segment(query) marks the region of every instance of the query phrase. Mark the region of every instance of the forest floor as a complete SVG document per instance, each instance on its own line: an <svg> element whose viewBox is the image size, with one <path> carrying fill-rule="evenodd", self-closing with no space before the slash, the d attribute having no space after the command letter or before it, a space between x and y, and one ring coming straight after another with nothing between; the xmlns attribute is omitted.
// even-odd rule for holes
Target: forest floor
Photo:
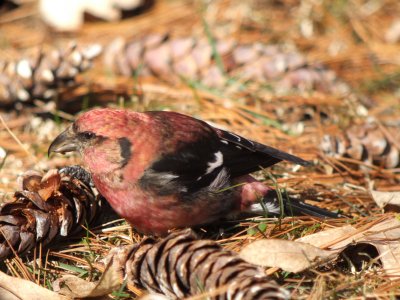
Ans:
<svg viewBox="0 0 400 300"><path fill-rule="evenodd" d="M203 77L192 80L166 80L164 73L151 72L141 75L116 75L104 66L107 57L94 59L93 67L77 77L78 84L72 90L62 89L56 102L58 106L39 105L2 109L0 195L7 202L18 188L17 176L30 169L41 171L80 163L79 157L72 155L47 157L47 149L51 141L82 111L94 106L124 107L140 111L165 109L182 112L218 125L247 137L294 154L314 163L311 167L298 167L284 162L256 174L259 179L308 203L343 214L343 218L323 220L311 217L288 217L281 219L261 217L229 221L199 229L200 235L217 241L227 249L238 251L255 240L266 238L293 240L325 230L351 225L360 231L381 220L397 216L395 208L385 210L378 206L370 191L400 192L400 167L395 164L388 167L383 161L389 152L373 153L383 139L399 157L400 101L400 25L393 25L400 20L400 4L397 0L353 1L306 0L252 1L225 0L209 1L160 0L138 14L117 22L89 21L76 33L56 33L42 23L34 2L28 1L18 8L0 14L0 57L2 61L17 60L36 49L61 48L72 41L80 45L99 44L106 48L118 37L128 42L151 35L160 36L168 35L168 39L187 37L205 37L213 47L215 40L234 39L238 44L275 46L283 53L299 53L308 66L329 71L334 78L322 87L311 82L309 77L323 75L304 73L291 75L290 84L277 80L242 78L245 71L258 69L257 63L245 69L246 62L239 68L226 73L224 84L210 88L203 84ZM343 255L327 265L313 267L305 271L295 273L272 267L266 271L291 292L292 298L299 299L391 299L400 294L400 268L389 272L381 262L374 264L369 261L357 267ZM100 240L114 246L140 241L143 237L121 219L105 231L78 239L75 244L63 243L52 248L35 270L26 257L8 259L5 263L9 274L31 280L45 287L50 287L55 278L65 273L79 275L83 278L94 279L100 277L101 271L91 269L90 259L104 255ZM343 147L356 146L351 133L354 128L368 129L372 121L376 133L361 137L361 144L375 144L374 148L365 148L368 158L361 161L354 157L321 150L324 135L351 137ZM113 298L124 299L140 294L136 288L128 286ZM283 77L293 71L288 67L280 73ZM214 52L213 59L218 65L218 57Z"/></svg>

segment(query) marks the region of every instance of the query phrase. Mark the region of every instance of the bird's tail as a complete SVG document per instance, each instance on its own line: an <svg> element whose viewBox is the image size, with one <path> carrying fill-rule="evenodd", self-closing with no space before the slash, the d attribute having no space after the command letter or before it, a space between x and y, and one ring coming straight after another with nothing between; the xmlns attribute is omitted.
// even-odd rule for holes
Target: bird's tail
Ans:
<svg viewBox="0 0 400 300"><path fill-rule="evenodd" d="M307 215L316 217L321 218L339 218L343 216L339 213L332 212L328 210L296 200L297 199L290 199L286 201L284 201L284 211L286 216L290 216Z"/></svg>
<svg viewBox="0 0 400 300"><path fill-rule="evenodd" d="M261 199L259 203L252 204L247 212L247 213L265 215L271 215L278 216L283 214L285 216L297 216L306 215L313 216L319 218L338 218L343 216L338 213L333 212L300 201L291 197L281 194L281 198L275 190L271 190Z"/></svg>

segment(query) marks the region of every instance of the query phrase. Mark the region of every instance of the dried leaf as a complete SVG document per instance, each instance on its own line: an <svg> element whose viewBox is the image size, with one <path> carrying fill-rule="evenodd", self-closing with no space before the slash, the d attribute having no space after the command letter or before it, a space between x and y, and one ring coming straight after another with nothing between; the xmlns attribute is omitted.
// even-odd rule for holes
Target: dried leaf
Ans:
<svg viewBox="0 0 400 300"><path fill-rule="evenodd" d="M316 265L326 262L333 259L337 256L337 251L332 251L324 250L305 243L284 240L272 239L264 239L252 243L244 247L240 252L240 257L246 261L258 265L272 267L279 267L286 271L297 273Z"/></svg>
<svg viewBox="0 0 400 300"><path fill-rule="evenodd" d="M375 225L371 228L362 234L362 237L356 242L363 242L368 243L376 247L379 254L379 258L382 263L384 271L390 276L389 278L394 280L400 278L400 242L399 244L400 236L400 221L396 218L392 218L379 223Z"/></svg>
<svg viewBox="0 0 400 300"><path fill-rule="evenodd" d="M378 223L367 229L362 231L354 229L352 226L345 226L341 228L332 229L304 237L298 240L307 243L320 246L327 245L327 249L335 251L335 253L346 248L360 244L366 243L374 246L379 254L379 259L382 263L383 268L390 277L388 278L395 279L400 277L400 246L399 242L400 238L400 221L396 218L389 218ZM329 241L329 236L330 238L331 245L328 245ZM370 257L374 256L371 252Z"/></svg>
<svg viewBox="0 0 400 300"><path fill-rule="evenodd" d="M55 291L61 294L74 298L85 298L103 296L108 294L118 289L122 282L121 266L118 262L113 259L111 259L108 263L103 274L98 282L89 282L83 279L73 275L64 275L59 279L54 282L53 286Z"/></svg>
<svg viewBox="0 0 400 300"><path fill-rule="evenodd" d="M354 235L357 231L353 226L349 225L341 227L340 227L327 230L318 232L318 233L313 234L305 236L296 240L298 242L306 243L312 245L316 247L324 247L330 243L341 238L341 237Z"/></svg>
<svg viewBox="0 0 400 300"><path fill-rule="evenodd" d="M1 300L21 300L21 299L14 295L10 292L0 287L0 290Z"/></svg>
<svg viewBox="0 0 400 300"><path fill-rule="evenodd" d="M384 192L371 190L370 192L373 199L377 204L380 208L384 208L388 206L390 208L395 210L395 208L400 209L400 192Z"/></svg>
<svg viewBox="0 0 400 300"><path fill-rule="evenodd" d="M0 293L1 299L12 299L14 298L3 298L3 290L7 291L7 297L10 293L15 296L15 299L24 300L40 300L44 299L61 300L71 300L71 298L63 296L51 291L36 284L30 281L22 279L9 276L2 272L0 272Z"/></svg>

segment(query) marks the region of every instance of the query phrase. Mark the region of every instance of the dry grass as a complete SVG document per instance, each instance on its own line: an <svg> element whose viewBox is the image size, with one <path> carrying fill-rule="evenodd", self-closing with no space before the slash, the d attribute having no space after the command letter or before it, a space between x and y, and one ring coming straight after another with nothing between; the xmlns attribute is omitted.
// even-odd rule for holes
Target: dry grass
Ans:
<svg viewBox="0 0 400 300"><path fill-rule="evenodd" d="M300 49L312 62L320 62L332 69L349 84L357 95L364 95L350 101L351 96L338 96L320 93L280 96L276 95L259 83L250 83L240 88L234 85L218 90L208 90L185 85L170 86L154 78L129 79L110 76L99 67L85 75L82 81L86 83L74 91L65 91L64 97L91 94L87 99L91 103L129 107L136 110L169 109L180 111L223 126L248 137L297 154L316 163L314 167L301 169L282 163L271 171L277 178L278 186L312 203L331 210L339 210L353 218L321 221L310 217L288 218L282 220L258 218L220 224L198 230L202 236L218 240L224 247L237 251L244 245L256 239L267 237L281 238L290 240L328 228L342 226L350 223L359 228L382 217L380 209L374 204L368 193L368 186L372 181L376 190L400 191L399 170L386 170L372 166L356 167L364 164L344 159L336 160L322 155L318 147L319 139L324 133L333 132L361 118L354 113L361 104L369 108L367 113L383 122L398 121L400 110L398 96L400 45L385 42L385 33L394 19L400 15L400 5L397 0L360 1L311 1L306 0L266 1L259 0L245 1L231 0L211 1L160 1L154 7L142 15L116 23L87 23L79 33L64 35L52 33L40 22L35 8L31 5L5 14L0 21L0 54L2 58L14 58L33 47L59 44L71 39L84 43L97 42L106 44L116 36L133 37L149 32L162 32L169 30L173 36L202 33L206 23L216 36L231 36L245 42L279 43ZM9 272L15 276L28 279L51 288L51 282L61 274L70 273L92 280L97 279L103 270L99 261L113 246L140 241L142 237L120 221L103 228L89 228L85 235L45 252L39 246L34 253L35 261L17 257L4 262ZM8 153L1 165L0 190L5 199L16 189L16 178L22 171L33 168L42 170L80 162L75 156L47 158L46 151L49 143L73 116L56 114L47 119L37 116L34 109L27 109L20 113L3 111L2 116L7 128L0 131L0 146ZM292 274L275 269L266 270L292 292L293 299L364 299L368 297L391 299L400 294L399 279L391 280L378 268L366 268L356 273L334 265L298 274ZM291 113L282 117L276 114L276 109L302 109L308 105L329 111L328 121L323 121L319 115L309 121L298 121ZM114 295L114 299L122 299L142 293L136 287L129 286ZM259 174L261 178L272 184L265 174ZM127 95L124 100L114 95ZM300 133L292 129L303 127Z"/></svg>

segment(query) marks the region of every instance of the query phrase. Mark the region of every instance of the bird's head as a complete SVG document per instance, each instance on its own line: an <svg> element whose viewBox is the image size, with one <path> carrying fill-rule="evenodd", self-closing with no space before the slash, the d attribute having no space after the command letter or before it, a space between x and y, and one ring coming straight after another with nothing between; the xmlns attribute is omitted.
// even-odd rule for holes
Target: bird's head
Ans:
<svg viewBox="0 0 400 300"><path fill-rule="evenodd" d="M132 143L131 138L135 138L131 128L135 128L135 123L138 119L134 112L112 109L95 109L82 114L78 119L63 132L55 138L48 150L49 155L54 152L63 154L69 152L76 151L80 153L84 162L91 172L103 173L124 167L128 162L131 157L132 151Z"/></svg>

